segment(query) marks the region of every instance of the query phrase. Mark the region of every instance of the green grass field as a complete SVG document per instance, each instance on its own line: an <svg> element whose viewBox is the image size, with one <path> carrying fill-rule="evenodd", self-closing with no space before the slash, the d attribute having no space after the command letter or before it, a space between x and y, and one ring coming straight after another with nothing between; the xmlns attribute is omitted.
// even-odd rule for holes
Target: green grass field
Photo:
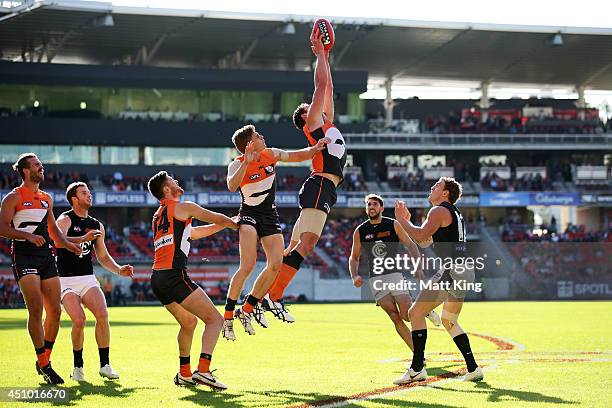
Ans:
<svg viewBox="0 0 612 408"><path fill-rule="evenodd" d="M111 363L122 376L118 382L105 382L97 375L98 359L91 314L85 336L84 360L87 383L78 385L69 379L72 366L69 320L65 314L52 358L55 369L63 376L71 396L70 406L218 406L229 407L326 406L330 404L369 407L399 406L442 407L538 407L568 405L611 407L612 400L612 302L500 302L496 303L467 303L460 321L469 332L487 334L490 338L471 336L472 347L480 365L485 367L485 381L477 384L457 381L454 373L463 368L461 357L449 336L441 330L430 330L427 347L429 381L426 385L395 387L391 381L401 375L411 354L403 344L383 311L370 304L338 304L294 305L291 310L298 322L289 326L269 317L270 329L256 328L258 334L248 337L236 321L238 341L231 343L220 339L212 361L218 377L231 388L224 392L214 392L206 387L182 388L174 386L172 379L178 368L176 337L177 325L163 307L111 308ZM38 387L41 379L34 371L34 352L25 327L26 310L0 310L1 387ZM192 350L192 363L198 362L200 326Z"/></svg>

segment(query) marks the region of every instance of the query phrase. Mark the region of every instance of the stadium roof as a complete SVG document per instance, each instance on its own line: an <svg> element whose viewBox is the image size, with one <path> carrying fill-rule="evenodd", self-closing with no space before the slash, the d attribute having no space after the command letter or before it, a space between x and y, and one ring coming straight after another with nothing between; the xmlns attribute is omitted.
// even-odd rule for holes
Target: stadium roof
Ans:
<svg viewBox="0 0 612 408"><path fill-rule="evenodd" d="M117 6L103 2L63 1L24 1L24 6L0 10L0 55L4 60L102 64L137 64L180 67L309 70L313 59L308 44L308 36L315 16L261 14L194 10L163 9ZM332 61L334 69L367 70L371 76L400 78L421 77L460 80L569 86L582 86L593 89L612 89L612 28L531 26L412 21L388 19L361 19L351 20L331 18L335 28L337 39Z"/></svg>

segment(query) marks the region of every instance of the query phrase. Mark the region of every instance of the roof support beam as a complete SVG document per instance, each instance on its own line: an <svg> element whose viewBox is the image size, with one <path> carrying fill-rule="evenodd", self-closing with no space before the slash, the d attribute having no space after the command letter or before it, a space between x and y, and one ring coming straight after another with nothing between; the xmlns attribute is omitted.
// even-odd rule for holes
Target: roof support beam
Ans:
<svg viewBox="0 0 612 408"><path fill-rule="evenodd" d="M582 82L581 86L583 86L583 87L588 85L612 67L612 61L611 61L597 71L583 82Z"/></svg>
<svg viewBox="0 0 612 408"><path fill-rule="evenodd" d="M468 32L472 31L471 27L458 32L455 36L446 42L435 48L435 49L421 57L413 63L408 63L409 67L392 75L392 79L397 79L397 78L410 72L417 68L426 62L432 57L436 55L456 41Z"/></svg>

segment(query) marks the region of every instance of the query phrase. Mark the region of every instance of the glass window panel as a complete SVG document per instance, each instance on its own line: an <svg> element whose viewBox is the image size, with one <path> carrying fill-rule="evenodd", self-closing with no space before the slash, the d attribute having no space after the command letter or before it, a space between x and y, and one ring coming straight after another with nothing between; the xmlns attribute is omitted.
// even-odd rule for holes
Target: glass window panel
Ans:
<svg viewBox="0 0 612 408"><path fill-rule="evenodd" d="M138 147L114 146L103 146L101 153L102 164L132 164L134 165L139 163L139 152Z"/></svg>
<svg viewBox="0 0 612 408"><path fill-rule="evenodd" d="M179 165L187 165L226 166L236 157L236 153L235 149L229 148L179 148L157 147L145 147L145 165L168 165L172 164Z"/></svg>
<svg viewBox="0 0 612 408"><path fill-rule="evenodd" d="M54 146L44 145L2 145L2 149L0 149L0 161L7 163L14 163L20 154L28 152L34 152L44 164L98 164L98 146L74 146L58 145Z"/></svg>

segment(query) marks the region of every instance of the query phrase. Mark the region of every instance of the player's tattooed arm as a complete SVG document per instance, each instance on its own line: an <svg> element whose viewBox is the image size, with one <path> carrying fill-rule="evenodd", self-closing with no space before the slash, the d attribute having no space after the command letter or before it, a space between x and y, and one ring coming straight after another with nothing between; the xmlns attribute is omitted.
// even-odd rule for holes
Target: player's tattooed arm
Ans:
<svg viewBox="0 0 612 408"><path fill-rule="evenodd" d="M292 151L287 151L280 149L276 148L272 148L272 151L275 157L278 161L289 162L300 162L305 161L310 159L319 151L323 150L326 144L330 143L331 139L327 137L321 139L314 145L310 147L298 150Z"/></svg>
<svg viewBox="0 0 612 408"><path fill-rule="evenodd" d="M358 272L359 261L361 252L361 245L359 233L356 228L353 235L353 240L351 252L349 259L349 271L355 287L359 288L362 284L362 279Z"/></svg>

